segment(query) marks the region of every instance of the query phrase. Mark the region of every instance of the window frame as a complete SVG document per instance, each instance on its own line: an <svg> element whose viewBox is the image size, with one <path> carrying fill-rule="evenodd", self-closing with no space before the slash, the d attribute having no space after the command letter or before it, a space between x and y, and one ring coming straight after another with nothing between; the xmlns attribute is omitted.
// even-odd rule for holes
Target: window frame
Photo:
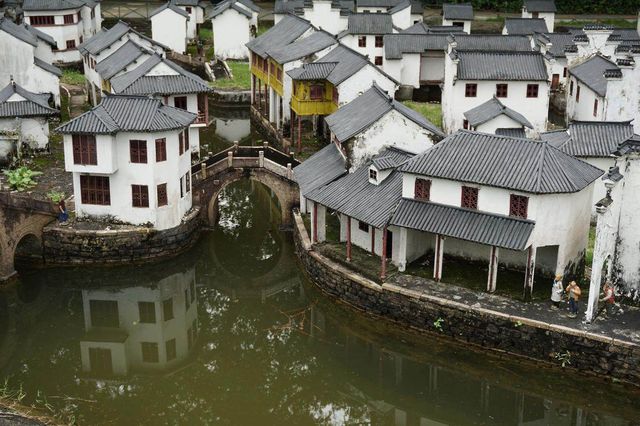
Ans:
<svg viewBox="0 0 640 426"><path fill-rule="evenodd" d="M89 205L110 205L110 181L108 176L100 176L88 175L80 175L80 181L81 203ZM101 185L98 185L99 181Z"/></svg>
<svg viewBox="0 0 640 426"><path fill-rule="evenodd" d="M325 88L323 84L314 84L310 85L309 95L311 100L315 101L319 101L324 100L325 90Z"/></svg>
<svg viewBox="0 0 640 426"><path fill-rule="evenodd" d="M523 219L527 219L528 215L528 207L529 197L517 194L510 194L509 207L509 216Z"/></svg>
<svg viewBox="0 0 640 426"><path fill-rule="evenodd" d="M477 97L477 83L466 83L465 86L465 97L473 98Z"/></svg>
<svg viewBox="0 0 640 426"><path fill-rule="evenodd" d="M432 180L423 178L416 178L414 184L414 199L422 201L430 201L430 193L432 184Z"/></svg>
<svg viewBox="0 0 640 426"><path fill-rule="evenodd" d="M470 209L477 210L478 208L479 188L462 185L461 188L461 208L465 208Z"/></svg>
<svg viewBox="0 0 640 426"><path fill-rule="evenodd" d="M54 26L55 24L55 16L51 15L44 15L40 16L30 16L29 19L30 25L35 27L36 26Z"/></svg>
<svg viewBox="0 0 640 426"><path fill-rule="evenodd" d="M383 57L381 56L375 56L374 59L374 65L378 66L382 66L383 64Z"/></svg>
<svg viewBox="0 0 640 426"><path fill-rule="evenodd" d="M577 84L576 91L576 103L578 103L580 99L580 86L581 85Z"/></svg>
<svg viewBox="0 0 640 426"><path fill-rule="evenodd" d="M67 14L63 15L63 23L66 25L75 24L75 14Z"/></svg>
<svg viewBox="0 0 640 426"><path fill-rule="evenodd" d="M155 146L156 162L163 162L167 160L166 143L166 138L159 138L155 140Z"/></svg>
<svg viewBox="0 0 640 426"><path fill-rule="evenodd" d="M375 170L371 168L369 170L369 179L374 181L377 182L378 180L378 172Z"/></svg>
<svg viewBox="0 0 640 426"><path fill-rule="evenodd" d="M187 110L188 106L188 97L186 96L175 96L174 99L174 107L177 108L184 110ZM184 104L184 107L182 107L182 104Z"/></svg>
<svg viewBox="0 0 640 426"><path fill-rule="evenodd" d="M358 36L358 47L361 48L366 48L367 46L367 39L366 35L360 35L362 36Z"/></svg>
<svg viewBox="0 0 640 426"><path fill-rule="evenodd" d="M95 135L88 135L72 134L72 148L73 160L75 165L97 165L97 147Z"/></svg>
<svg viewBox="0 0 640 426"><path fill-rule="evenodd" d="M131 195L132 207L137 208L149 208L149 196L148 185L131 184Z"/></svg>
<svg viewBox="0 0 640 426"><path fill-rule="evenodd" d="M594 99L593 110L593 117L597 117L597 115L599 103L597 98Z"/></svg>
<svg viewBox="0 0 640 426"><path fill-rule="evenodd" d="M358 220L358 229L363 232L369 233L369 224L368 224L365 222Z"/></svg>
<svg viewBox="0 0 640 426"><path fill-rule="evenodd" d="M148 164L148 157L147 140L142 140L133 139L129 140L130 162L133 164Z"/></svg>
<svg viewBox="0 0 640 426"><path fill-rule="evenodd" d="M169 205L168 204L168 203L167 183L161 183L156 186L157 207L161 207Z"/></svg>
<svg viewBox="0 0 640 426"><path fill-rule="evenodd" d="M375 44L374 44L376 48L380 48L384 47L383 35L376 35L375 38Z"/></svg>
<svg viewBox="0 0 640 426"><path fill-rule="evenodd" d="M496 85L496 90L495 92L496 98L507 98L508 96L508 84L504 83L499 83L497 84Z"/></svg>
<svg viewBox="0 0 640 426"><path fill-rule="evenodd" d="M159 363L159 348L157 342L140 342L141 348L141 356L142 362L147 363ZM151 353L148 351L154 351Z"/></svg>
<svg viewBox="0 0 640 426"><path fill-rule="evenodd" d="M526 95L527 98L538 98L539 94L539 84L527 84Z"/></svg>
<svg viewBox="0 0 640 426"><path fill-rule="evenodd" d="M155 307L155 302L139 301L138 303L138 307L139 323L144 324L157 324L157 319Z"/></svg>
<svg viewBox="0 0 640 426"><path fill-rule="evenodd" d="M76 48L76 42L73 38L72 40L66 40L65 42L66 46L66 50L71 50Z"/></svg>

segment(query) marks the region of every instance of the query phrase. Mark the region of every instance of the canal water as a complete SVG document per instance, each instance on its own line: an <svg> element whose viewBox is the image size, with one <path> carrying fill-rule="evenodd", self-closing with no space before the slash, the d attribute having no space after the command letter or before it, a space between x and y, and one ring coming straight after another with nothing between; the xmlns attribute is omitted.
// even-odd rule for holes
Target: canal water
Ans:
<svg viewBox="0 0 640 426"><path fill-rule="evenodd" d="M357 313L326 298L308 282L297 263L290 234L280 230L279 206L269 188L248 180L229 185L219 197L219 225L205 233L196 246L178 258L155 265L102 268L21 269L18 284L0 290L0 382L5 388L22 389L26 394L23 404L46 400L55 411L84 425L111 424L123 425L206 424L260 425L310 424L451 425L483 424L520 425L633 425L640 420L640 394L623 386L488 355L432 337L419 336ZM229 123L231 138L241 138L234 128L236 123Z"/></svg>

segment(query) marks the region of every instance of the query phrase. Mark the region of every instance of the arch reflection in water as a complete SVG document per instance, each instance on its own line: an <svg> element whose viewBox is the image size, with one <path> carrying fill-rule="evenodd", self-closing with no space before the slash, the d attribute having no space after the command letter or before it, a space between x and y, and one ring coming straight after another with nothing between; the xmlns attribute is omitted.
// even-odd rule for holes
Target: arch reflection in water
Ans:
<svg viewBox="0 0 640 426"><path fill-rule="evenodd" d="M187 359L194 346L198 333L197 296L195 280L195 267L168 275L150 285L143 285L119 288L93 289L83 289L82 293L85 333L80 342L81 359L83 371L94 377L117 375L123 376L132 372L157 371L166 371L177 368Z"/></svg>

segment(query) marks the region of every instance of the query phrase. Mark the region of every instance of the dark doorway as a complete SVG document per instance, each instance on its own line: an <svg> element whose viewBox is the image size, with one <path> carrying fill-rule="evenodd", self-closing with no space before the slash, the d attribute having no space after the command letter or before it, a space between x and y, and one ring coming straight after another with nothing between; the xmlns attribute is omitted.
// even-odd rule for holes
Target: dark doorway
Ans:
<svg viewBox="0 0 640 426"><path fill-rule="evenodd" d="M94 373L109 375L113 374L111 350L102 348L89 348L90 370Z"/></svg>
<svg viewBox="0 0 640 426"><path fill-rule="evenodd" d="M551 89L553 90L557 90L559 86L559 74L553 74L552 77Z"/></svg>
<svg viewBox="0 0 640 426"><path fill-rule="evenodd" d="M393 233L389 230L385 231L387 232L386 255L387 258L392 258L393 242Z"/></svg>

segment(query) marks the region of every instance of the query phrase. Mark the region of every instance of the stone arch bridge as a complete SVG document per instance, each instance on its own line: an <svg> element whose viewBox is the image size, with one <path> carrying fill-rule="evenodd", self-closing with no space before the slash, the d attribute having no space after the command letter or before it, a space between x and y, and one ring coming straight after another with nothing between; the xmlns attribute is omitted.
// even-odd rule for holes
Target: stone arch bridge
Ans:
<svg viewBox="0 0 640 426"><path fill-rule="evenodd" d="M56 210L50 201L37 200L25 195L3 191L0 195L0 281L7 279L15 274L14 262L17 251L24 247L28 248L29 254L42 255L42 229L56 217Z"/></svg>
<svg viewBox="0 0 640 426"><path fill-rule="evenodd" d="M230 184L239 180L248 178L260 182L272 190L279 202L283 225L291 226L293 222L292 209L299 205L300 198L298 185L294 182L292 169L300 163L291 156L266 145L260 146L241 146L234 144L233 146L212 156L192 167L193 205L199 205L205 222L213 226L217 220L217 210L218 196L223 189Z"/></svg>

